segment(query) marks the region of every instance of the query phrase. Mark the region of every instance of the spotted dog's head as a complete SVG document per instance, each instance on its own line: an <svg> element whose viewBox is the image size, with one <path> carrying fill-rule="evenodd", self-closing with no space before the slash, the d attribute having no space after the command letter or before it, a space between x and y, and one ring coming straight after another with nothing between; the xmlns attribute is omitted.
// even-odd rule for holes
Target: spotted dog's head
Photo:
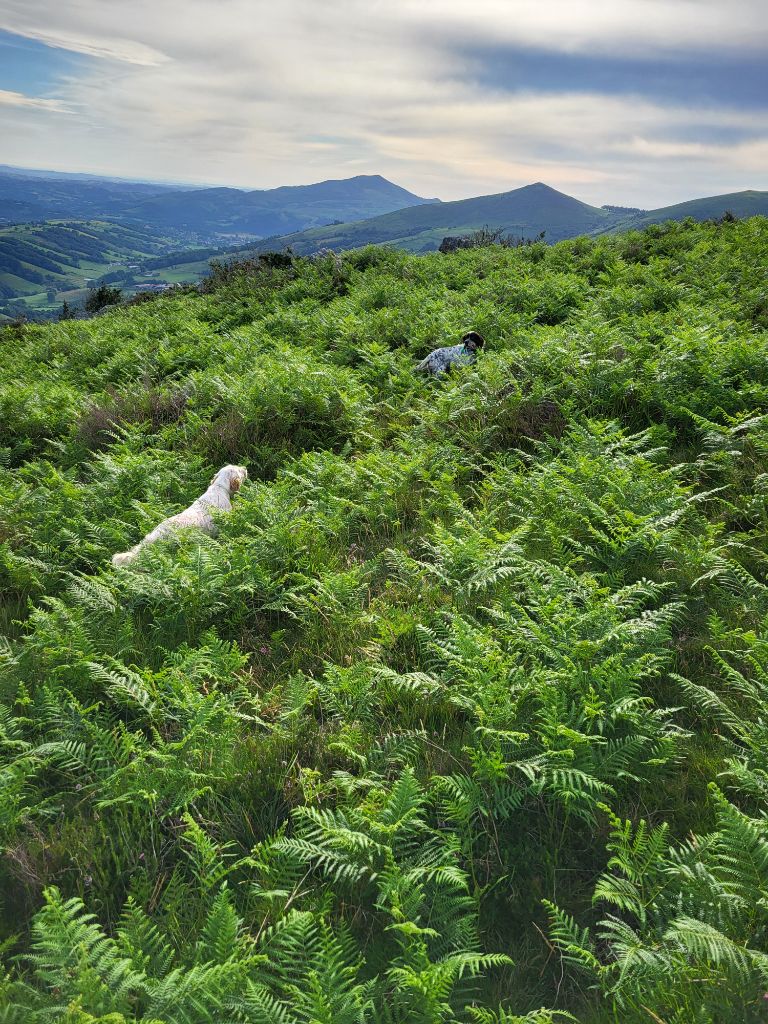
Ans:
<svg viewBox="0 0 768 1024"><path fill-rule="evenodd" d="M227 465L218 471L211 480L211 484L216 483L228 487L230 494L233 494L239 490L241 485L248 477L247 469L243 466L231 465Z"/></svg>
<svg viewBox="0 0 768 1024"><path fill-rule="evenodd" d="M477 331L469 331L462 336L462 341L466 349L471 352L475 352L481 348L485 342L484 338Z"/></svg>

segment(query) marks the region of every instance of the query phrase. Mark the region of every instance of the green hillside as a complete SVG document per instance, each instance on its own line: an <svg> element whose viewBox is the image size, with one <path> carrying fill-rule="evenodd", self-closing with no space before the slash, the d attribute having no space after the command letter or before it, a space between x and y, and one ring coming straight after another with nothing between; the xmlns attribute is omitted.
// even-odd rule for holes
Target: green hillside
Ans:
<svg viewBox="0 0 768 1024"><path fill-rule="evenodd" d="M167 187L66 175L25 174L0 166L0 226L6 206L10 221L30 221L0 228L0 320L20 315L50 316L60 309L63 300L80 303L87 283L104 278L122 288L126 295L149 287L200 280L208 271L207 259L260 236L340 220L371 216L415 204L439 202L423 199L375 174L308 185L257 191L221 188L173 190ZM108 220L47 220L69 204L76 218L84 210L101 209Z"/></svg>
<svg viewBox="0 0 768 1024"><path fill-rule="evenodd" d="M680 221L690 217L697 221L722 217L724 213L729 212L740 218L748 218L754 216L768 216L768 191L744 190L746 191L696 199L666 207L648 211L619 222L614 229L620 231L635 227L641 227L670 220Z"/></svg>
<svg viewBox="0 0 768 1024"><path fill-rule="evenodd" d="M622 235L422 256L377 247L274 266L265 260L221 267L199 292L166 296L91 319L0 330L0 1019L11 1024L580 1024L760 1024L768 990L768 384L768 219L668 225ZM224 463L244 464L250 475L212 537L191 531L146 549L133 565L114 570L109 559L197 497ZM475 365L434 381L413 374L418 359L473 327L487 340Z"/></svg>
<svg viewBox="0 0 768 1024"><path fill-rule="evenodd" d="M489 225L503 228L509 233L520 236L534 236L545 230L547 240L552 241L587 233L616 221L616 217L606 211L590 206L540 183L508 192L435 205L417 206L357 222L313 229L266 240L255 247L258 252L290 245L297 254L309 253L325 248L340 250L360 247L365 245L386 243L415 252L436 250L445 235L457 235Z"/></svg>
<svg viewBox="0 0 768 1024"><path fill-rule="evenodd" d="M51 221L0 228L0 311L7 300L23 299L13 304L14 308L53 309L60 307L61 300L105 275L119 271L121 278L131 278L131 273L144 267L145 260L151 268L153 262L164 263L159 257L172 251L175 243L156 230L143 229L102 221ZM163 278L149 271L146 281ZM187 262L194 255L188 249L182 258ZM200 255L207 257L213 250L201 250Z"/></svg>
<svg viewBox="0 0 768 1024"><path fill-rule="evenodd" d="M419 254L436 250L446 235L467 235L485 226L499 227L514 237L534 237L542 231L550 242L584 234L598 235L691 217L697 220L718 218L727 210L739 217L768 214L768 193L753 191L700 199L629 217L589 206L539 183L507 193L447 203L420 200L376 175L248 194L239 190L214 189L169 193L149 200L144 213L163 222L137 226L114 222L84 221L20 225L0 230L0 319L23 313L35 317L56 315L64 298L71 303L82 302L86 281L105 279L121 288L126 295L165 284L197 283L208 273L210 260L291 247L297 254L311 254L325 248L340 250L359 248L375 242ZM219 218L221 240L230 229L234 238L245 229L239 221L244 204L253 203L253 216L271 217L274 224L324 220L341 209L365 209L373 203L396 205L422 203L365 220L334 224L238 245L191 246L193 238L210 232L207 227L191 226L195 217Z"/></svg>
<svg viewBox="0 0 768 1024"><path fill-rule="evenodd" d="M503 228L507 233L517 237L534 237L544 230L548 241L553 242L584 234L596 235L692 217L701 220L720 217L727 209L739 217L768 216L768 192L749 191L695 200L629 217L592 207L541 183L536 183L510 192L424 207L415 207L358 222L317 228L268 239L255 245L255 252L290 247L298 254L308 254L327 248L339 251L371 244L386 244L415 253L435 251L445 236L467 234L486 226Z"/></svg>

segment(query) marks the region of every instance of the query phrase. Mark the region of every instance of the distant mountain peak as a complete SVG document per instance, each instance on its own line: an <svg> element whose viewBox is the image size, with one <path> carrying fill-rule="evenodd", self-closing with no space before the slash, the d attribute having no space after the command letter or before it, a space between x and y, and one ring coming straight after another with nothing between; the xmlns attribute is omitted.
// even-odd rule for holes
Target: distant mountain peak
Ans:
<svg viewBox="0 0 768 1024"><path fill-rule="evenodd" d="M348 178L337 178L301 185L280 186L266 189L240 190L218 187L162 196L157 202L150 200L136 204L125 213L128 219L193 233L207 243L213 239L236 236L264 237L334 223L360 220L413 206L440 202L418 196L378 174L361 174Z"/></svg>
<svg viewBox="0 0 768 1024"><path fill-rule="evenodd" d="M544 192L550 194L564 195L566 193L563 193L551 186L541 181L537 181L522 187L529 191Z"/></svg>

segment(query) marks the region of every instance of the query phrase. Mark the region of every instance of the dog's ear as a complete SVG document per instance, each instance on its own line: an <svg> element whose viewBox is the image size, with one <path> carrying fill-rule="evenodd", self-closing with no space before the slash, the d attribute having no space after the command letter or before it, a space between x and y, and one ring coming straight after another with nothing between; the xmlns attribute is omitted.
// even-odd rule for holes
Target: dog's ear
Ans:
<svg viewBox="0 0 768 1024"><path fill-rule="evenodd" d="M230 478L229 484L231 493L237 492L240 488L241 484L241 479L239 475L233 474Z"/></svg>

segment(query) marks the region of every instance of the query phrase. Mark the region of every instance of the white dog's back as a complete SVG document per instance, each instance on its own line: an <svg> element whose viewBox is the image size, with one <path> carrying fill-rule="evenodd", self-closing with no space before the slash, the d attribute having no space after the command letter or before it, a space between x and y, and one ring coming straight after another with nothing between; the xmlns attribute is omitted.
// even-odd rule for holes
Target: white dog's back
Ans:
<svg viewBox="0 0 768 1024"><path fill-rule="evenodd" d="M164 520L143 538L141 542L126 552L115 553L112 558L112 566L119 567L131 563L137 558L142 548L165 538L180 529L191 528L200 530L208 534L213 534L216 528L211 510L215 508L226 511L231 508L231 495L236 492L247 477L247 470L240 466L229 465L224 467L214 476L208 489L186 509Z"/></svg>

